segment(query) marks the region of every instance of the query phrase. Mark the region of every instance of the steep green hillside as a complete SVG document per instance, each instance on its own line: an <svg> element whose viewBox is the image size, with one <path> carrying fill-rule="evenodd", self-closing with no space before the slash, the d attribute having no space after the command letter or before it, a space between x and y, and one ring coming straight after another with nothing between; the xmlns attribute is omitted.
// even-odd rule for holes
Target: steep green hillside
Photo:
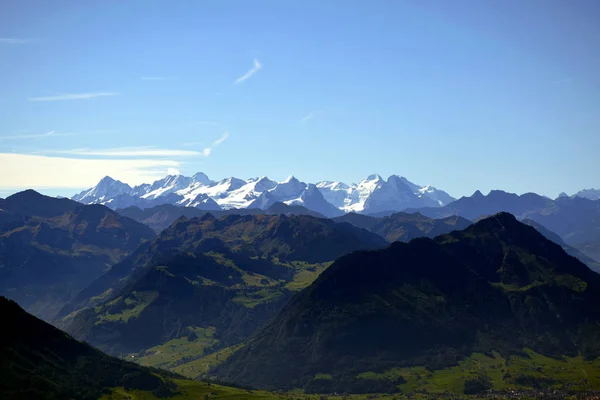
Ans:
<svg viewBox="0 0 600 400"><path fill-rule="evenodd" d="M28 314L15 303L0 296L0 312L4 323L0 335L0 396L3 400L18 399L96 399L102 395L110 393L110 387L123 387L151 392L159 396L174 394L177 388L170 380L171 375L160 371L143 368L133 363L123 361L106 355L84 343L78 342L63 332Z"/></svg>
<svg viewBox="0 0 600 400"><path fill-rule="evenodd" d="M0 201L0 235L0 294L15 300L31 313L50 321L65 303L102 274L111 266L131 253L142 243L151 239L156 235L149 228L128 218L123 217L105 207L98 205L84 206L67 199L57 199L41 195L33 191L25 191Z"/></svg>
<svg viewBox="0 0 600 400"><path fill-rule="evenodd" d="M243 384L259 387L290 389L296 387L319 391L381 391L400 390L407 384L415 386L409 368L420 367L422 377L453 368L479 352L492 357L494 351L502 358L527 358L525 350L566 362L580 355L587 360L595 360L600 354L600 310L596 306L600 300L600 276L532 228L519 222L510 214L502 213L480 221L466 229L431 239L415 239L408 243L394 243L385 250L357 252L339 259L308 288L295 297L282 311L216 370L216 376ZM535 372L524 367L517 376L508 373L503 379L507 386L522 387L567 383L569 379L550 368ZM460 375L463 390L470 391L496 385L497 381L483 377L483 381L467 382L464 374ZM386 371L402 371L384 379Z"/></svg>
<svg viewBox="0 0 600 400"><path fill-rule="evenodd" d="M98 291L99 296L89 301L92 307L71 313L61 322L68 332L112 354L133 355L143 363L168 368L202 357L223 347L234 345L248 337L287 302L293 293L309 285L334 259L355 250L385 247L385 241L377 235L350 225L307 216L264 215L215 217L206 215L200 218L180 219L146 246L142 247L128 259L112 268L107 277L116 270L117 281L104 280L106 293Z"/></svg>
<svg viewBox="0 0 600 400"><path fill-rule="evenodd" d="M0 296L0 314L3 320L3 328L0 332L0 399L5 400L29 400L33 399L56 400L72 399L77 400L146 400L169 399L177 400L222 399L276 400L281 398L279 394L229 387L211 383L186 380L179 376L157 369L142 367L136 364L108 356L88 345L77 341L63 332L27 313L13 301ZM298 400L311 398L301 394L288 394L285 398Z"/></svg>

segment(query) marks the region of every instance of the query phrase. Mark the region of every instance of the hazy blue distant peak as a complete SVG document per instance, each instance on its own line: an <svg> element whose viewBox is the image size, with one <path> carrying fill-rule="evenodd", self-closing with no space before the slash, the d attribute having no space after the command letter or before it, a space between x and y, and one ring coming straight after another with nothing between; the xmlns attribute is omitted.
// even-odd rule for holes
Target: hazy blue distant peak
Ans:
<svg viewBox="0 0 600 400"><path fill-rule="evenodd" d="M573 196L586 198L592 200L599 200L600 198L600 189L585 189L576 193L576 194Z"/></svg>

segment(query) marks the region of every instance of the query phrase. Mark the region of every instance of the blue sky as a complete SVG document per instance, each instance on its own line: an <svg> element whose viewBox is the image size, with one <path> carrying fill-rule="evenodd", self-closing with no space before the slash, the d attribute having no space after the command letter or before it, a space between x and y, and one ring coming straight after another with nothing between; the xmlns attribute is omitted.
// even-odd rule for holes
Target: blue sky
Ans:
<svg viewBox="0 0 600 400"><path fill-rule="evenodd" d="M477 190L501 189L518 193L532 191L551 196L600 185L600 3L594 0L464 1L175 1L49 1L3 0L0 9L0 195L28 187L66 195L93 184L106 174L133 184L152 180L175 170L190 175L201 170L214 179L235 176L243 178L266 175L275 180L293 174L303 181L338 180L355 183L372 173L401 175L418 184L432 184L455 196L468 195Z"/></svg>

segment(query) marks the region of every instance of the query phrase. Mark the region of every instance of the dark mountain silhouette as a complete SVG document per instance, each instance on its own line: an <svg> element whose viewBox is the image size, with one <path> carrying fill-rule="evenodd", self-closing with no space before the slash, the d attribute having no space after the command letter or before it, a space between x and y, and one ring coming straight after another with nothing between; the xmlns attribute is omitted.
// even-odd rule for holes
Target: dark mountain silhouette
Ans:
<svg viewBox="0 0 600 400"><path fill-rule="evenodd" d="M131 218L152 228L156 233L160 233L164 229L171 225L174 221L181 217L191 218L201 216L207 213L207 211L192 207L181 207L169 204L163 204L150 208L143 209L136 207L130 207L122 209L117 209L116 212L126 217Z"/></svg>
<svg viewBox="0 0 600 400"><path fill-rule="evenodd" d="M371 216L350 213L334 219L334 221L341 222L347 222L354 225L368 230L381 236L390 242L397 241L407 241L419 237L433 237L450 232L453 230L460 230L465 228L471 224L471 222L462 217L452 216L440 219L435 219L429 218L417 212L411 214L402 212L398 212L386 217L378 218Z"/></svg>
<svg viewBox="0 0 600 400"><path fill-rule="evenodd" d="M370 230L382 220L379 217L351 212L341 216L333 218L334 221L339 222L346 222L357 227L365 229Z"/></svg>
<svg viewBox="0 0 600 400"><path fill-rule="evenodd" d="M463 197L443 207L432 207L426 208L405 210L405 212L413 212L418 211L422 214L431 218L442 218L455 215L458 215L473 221L482 217L492 215L499 212L507 212L519 217L552 206L554 201L545 197L532 193L520 195L509 193L499 190L493 190L487 195L483 195L480 191L476 191L471 197Z"/></svg>
<svg viewBox="0 0 600 400"><path fill-rule="evenodd" d="M109 389L122 386L131 389L150 391L159 396L172 394L175 387L169 379L171 375L165 372L146 368L108 356L86 344L77 341L63 332L27 313L13 301L0 296L0 314L3 320L3 327L0 331L0 396L3 400L24 399L41 399L58 400L69 399L94 400L105 394L111 393Z"/></svg>
<svg viewBox="0 0 600 400"><path fill-rule="evenodd" d="M384 250L355 252L339 259L308 288L300 293L223 365L215 371L217 376L242 384L268 388L303 387L310 390L351 391L359 384L357 374L369 371L383 371L396 367L421 366L434 370L450 366L475 352L489 353L494 350L502 355L521 354L524 348L553 357L582 355L587 358L600 356L600 346L596 339L600 333L600 276L531 227L519 222L511 214L501 213L480 221L465 229L432 239L421 238L405 243L396 242ZM328 374L332 379L320 381L316 390L316 374Z"/></svg>
<svg viewBox="0 0 600 400"><path fill-rule="evenodd" d="M55 198L43 195L33 190L26 190L9 196L5 199L0 199L0 209L7 210L20 215L46 217L55 217L63 214L81 206L81 204L66 198Z"/></svg>
<svg viewBox="0 0 600 400"><path fill-rule="evenodd" d="M267 210L266 214L274 214L295 215L307 215L312 216L316 218L327 218L323 214L303 206L297 205L288 205L284 203L280 202L276 202L270 206Z"/></svg>
<svg viewBox="0 0 600 400"><path fill-rule="evenodd" d="M0 262L0 294L15 300L31 313L48 320L53 318L61 307L77 293L106 271L109 267L135 250L140 244L153 238L154 234L151 229L128 218L123 217L103 206L96 205L84 206L69 199L55 199L29 190L14 195L0 202Z"/></svg>
<svg viewBox="0 0 600 400"><path fill-rule="evenodd" d="M148 226L158 233L167 228L176 220L181 217L191 218L196 217L200 217L208 213L217 217L229 215L246 215L269 214L304 215L308 215L319 218L326 218L321 214L310 210L305 207L296 205L292 206L280 202L276 202L270 206L267 210L263 210L255 208L241 209L217 210L206 210L194 207L182 207L170 204L163 204L148 208L143 209L136 207L130 207L122 209L117 209L116 212L124 216L131 218Z"/></svg>
<svg viewBox="0 0 600 400"><path fill-rule="evenodd" d="M559 235L565 242L593 259L600 259L600 201L577 197L560 197L554 200L531 193L518 195L495 190L485 196L478 191L470 197L463 197L443 207L435 208L424 208L417 210L422 214L432 218L441 218L453 215L459 215L473 221L486 216L501 212L510 212L519 219L530 219L540 224L547 229Z"/></svg>

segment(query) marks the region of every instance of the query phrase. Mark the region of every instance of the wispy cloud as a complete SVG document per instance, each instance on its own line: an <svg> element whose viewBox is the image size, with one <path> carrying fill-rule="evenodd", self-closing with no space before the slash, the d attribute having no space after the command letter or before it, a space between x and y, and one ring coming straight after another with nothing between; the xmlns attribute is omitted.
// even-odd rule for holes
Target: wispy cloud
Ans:
<svg viewBox="0 0 600 400"><path fill-rule="evenodd" d="M202 153L205 157L209 157L212 153L213 149L222 143L229 138L229 132L224 132L222 136L218 139L211 143L211 145L203 149Z"/></svg>
<svg viewBox="0 0 600 400"><path fill-rule="evenodd" d="M28 139L43 138L50 137L71 136L77 133L57 133L54 131L50 131L45 133L27 134L19 135L4 136L0 136L0 140L13 140Z"/></svg>
<svg viewBox="0 0 600 400"><path fill-rule="evenodd" d="M177 80L178 78L179 77L169 76L143 76L145 77L140 77L140 80L147 81L168 81Z"/></svg>
<svg viewBox="0 0 600 400"><path fill-rule="evenodd" d="M99 130L79 132L57 132L53 130L48 132L42 133L27 133L16 135L0 136L0 141L5 140L18 140L37 139L44 138L63 137L67 136L88 135L114 133L118 131L114 130Z"/></svg>
<svg viewBox="0 0 600 400"><path fill-rule="evenodd" d="M109 96L114 96L119 95L119 93L111 92L94 92L90 93L66 94L60 94L53 96L33 97L28 99L29 101L36 102L52 101L71 100L78 100Z"/></svg>
<svg viewBox="0 0 600 400"><path fill-rule="evenodd" d="M249 70L242 76L236 79L234 83L239 84L243 82L251 77L260 70L262 69L262 64L256 59L254 59L253 67Z"/></svg>
<svg viewBox="0 0 600 400"><path fill-rule="evenodd" d="M85 148L65 150L54 150L40 151L40 153L69 154L67 155L88 156L111 157L191 157L204 155L203 152L188 150L170 149L166 149L149 146L144 147L126 147L102 149L95 149Z"/></svg>
<svg viewBox="0 0 600 400"><path fill-rule="evenodd" d="M8 44L13 45L26 44L33 43L34 41L30 39L14 38L0 38L0 44Z"/></svg>
<svg viewBox="0 0 600 400"><path fill-rule="evenodd" d="M85 188L91 186L107 175L133 185L158 179L168 174L178 174L185 157L208 157L214 148L229 138L229 132L225 132L219 138L201 151L174 149L166 149L152 146L140 147L125 147L101 149L84 148L65 150L37 150L14 152L0 152L0 190L19 190L25 188Z"/></svg>
<svg viewBox="0 0 600 400"><path fill-rule="evenodd" d="M198 121L193 121L188 124L188 125L195 126L208 126L212 127L217 128L222 131L226 131L224 135L228 136L227 129L221 124L217 122L206 120L196 120ZM189 142L183 143L183 146L198 146L206 143L206 141L192 141L194 142ZM226 138L218 142L217 145L226 139ZM210 151L207 152L210 154Z"/></svg>
<svg viewBox="0 0 600 400"><path fill-rule="evenodd" d="M301 123L305 123L311 119L314 118L315 115L316 114L311 112L301 119Z"/></svg>
<svg viewBox="0 0 600 400"><path fill-rule="evenodd" d="M321 113L320 109L309 113L300 120L300 123L303 124L307 122L315 117Z"/></svg>
<svg viewBox="0 0 600 400"><path fill-rule="evenodd" d="M25 188L86 188L95 184L103 177L107 175L133 185L156 180L165 176L169 169L178 169L182 163L174 160L154 159L121 159L60 157L41 155L6 153L0 153L0 190L21 190Z"/></svg>

